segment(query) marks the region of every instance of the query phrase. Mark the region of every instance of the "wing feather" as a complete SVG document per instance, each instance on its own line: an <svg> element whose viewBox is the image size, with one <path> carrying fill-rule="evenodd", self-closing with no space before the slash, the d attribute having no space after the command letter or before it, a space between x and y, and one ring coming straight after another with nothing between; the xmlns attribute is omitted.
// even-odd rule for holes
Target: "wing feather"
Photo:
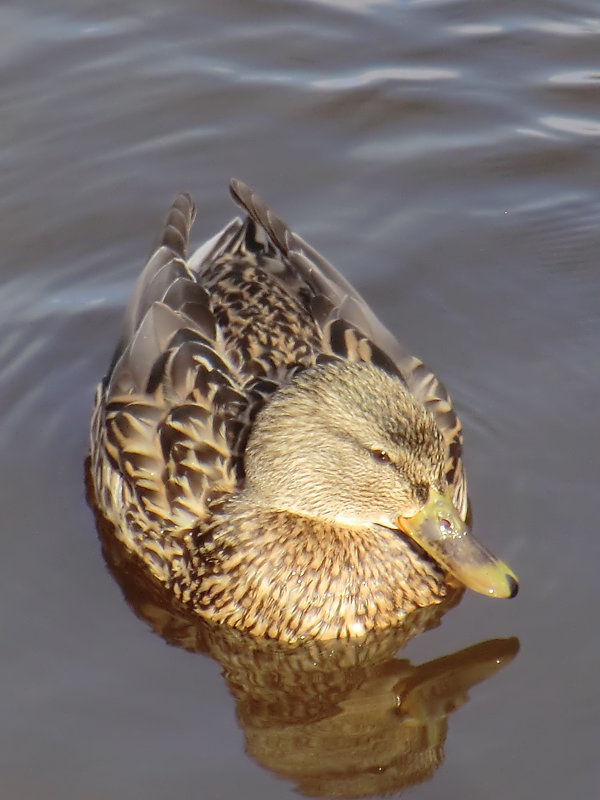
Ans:
<svg viewBox="0 0 600 800"><path fill-rule="evenodd" d="M240 389L235 359L230 359L221 340L207 290L198 281L198 270L230 245L241 229L241 222L235 219L193 256L193 270L187 263L189 232L196 210L189 195L181 194L173 203L156 246L137 282L127 311L122 335L108 375L100 392L94 425L95 436L101 438L106 459L94 458L97 486L110 485L121 498L123 509L132 509L123 528L138 538L133 545L145 553L152 545L152 528L159 539L168 530L183 533L208 517L211 504L233 491L239 479L239 468L236 464L237 442L248 400ZM116 517L122 512L118 506L114 511Z"/></svg>

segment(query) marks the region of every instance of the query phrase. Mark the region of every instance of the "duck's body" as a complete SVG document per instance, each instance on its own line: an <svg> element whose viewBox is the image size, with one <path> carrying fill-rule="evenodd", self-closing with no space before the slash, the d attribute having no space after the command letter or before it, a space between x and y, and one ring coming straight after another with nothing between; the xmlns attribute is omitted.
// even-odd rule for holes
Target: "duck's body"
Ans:
<svg viewBox="0 0 600 800"><path fill-rule="evenodd" d="M188 195L179 195L171 210L160 242L137 283L110 373L98 388L91 435L92 476L97 504L127 548L138 554L154 575L205 618L288 641L303 636L326 638L358 634L397 623L411 610L441 601L447 591L445 555L442 566L396 527L396 512L411 518L420 513L431 486L450 500L460 526L468 513L460 426L444 387L418 360L405 352L336 270L280 221L246 186L232 181L232 195L249 215L243 223L238 218L186 260L194 207Z"/></svg>

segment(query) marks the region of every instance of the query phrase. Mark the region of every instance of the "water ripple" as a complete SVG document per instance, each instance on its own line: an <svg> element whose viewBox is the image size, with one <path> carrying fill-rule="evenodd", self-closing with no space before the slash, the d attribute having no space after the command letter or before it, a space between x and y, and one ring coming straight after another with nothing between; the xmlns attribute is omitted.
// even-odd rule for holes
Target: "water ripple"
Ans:
<svg viewBox="0 0 600 800"><path fill-rule="evenodd" d="M574 71L568 71L570 72L561 73L548 77L548 82L553 84L569 86L573 87L594 85L600 82L600 72Z"/></svg>
<svg viewBox="0 0 600 800"><path fill-rule="evenodd" d="M583 118L576 118L557 115L551 115L540 117L540 122L548 128L565 133L572 133L588 137L596 137L600 136L600 120L594 120Z"/></svg>
<svg viewBox="0 0 600 800"><path fill-rule="evenodd" d="M332 77L319 79L312 82L313 88L330 90L349 89L358 88L390 81L427 81L452 80L460 77L460 72L456 70L422 66L385 66L357 72L353 72Z"/></svg>

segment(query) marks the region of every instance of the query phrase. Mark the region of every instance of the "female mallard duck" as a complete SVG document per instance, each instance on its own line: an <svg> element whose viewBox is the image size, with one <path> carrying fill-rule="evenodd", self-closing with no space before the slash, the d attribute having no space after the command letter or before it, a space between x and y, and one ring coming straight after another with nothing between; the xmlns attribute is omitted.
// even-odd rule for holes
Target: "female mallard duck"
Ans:
<svg viewBox="0 0 600 800"><path fill-rule="evenodd" d="M444 387L417 359L407 354L375 317L358 294L330 264L289 228L244 183L231 181L232 196L248 215L243 223L238 217L187 259L188 236L195 212L191 197L182 193L171 207L160 242L137 282L109 373L98 388L91 435L92 479L99 511L114 525L117 537L146 564L151 573L204 618L282 640L352 636L398 623L409 611L442 601L453 581L494 597L515 596L518 584L512 571L475 541L466 523L467 503L460 425Z"/></svg>

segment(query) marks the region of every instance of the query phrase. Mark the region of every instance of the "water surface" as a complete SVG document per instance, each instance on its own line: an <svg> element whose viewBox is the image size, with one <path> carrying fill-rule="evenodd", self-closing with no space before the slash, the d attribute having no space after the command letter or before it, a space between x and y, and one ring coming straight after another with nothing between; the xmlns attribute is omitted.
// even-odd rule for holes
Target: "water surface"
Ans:
<svg viewBox="0 0 600 800"><path fill-rule="evenodd" d="M364 680L366 703L345 706L348 719L381 698L385 715L399 679L417 668L466 651L487 663L484 642L503 640L511 652L496 673L450 703L443 753L429 782L406 789L407 798L593 798L600 784L598 665L600 661L596 593L600 552L597 517L600 366L600 71L600 19L596 0L529 2L314 0L135 1L11 0L0 8L0 237L3 247L0 301L0 437L3 533L0 782L7 798L285 798L312 785L307 775L278 771L252 747L244 704L231 674L221 677L222 664L153 631L158 627L132 613L103 559L82 478L93 389L109 362L127 296L173 194L188 188L197 202L196 242L215 232L235 213L225 189L231 175L253 184L290 224L343 270L394 333L442 377L454 398L465 428L466 459L477 534L515 569L522 582L518 598L506 604L468 594L443 620ZM347 782L345 795L361 793L359 782ZM400 742L396 727L386 743Z"/></svg>

